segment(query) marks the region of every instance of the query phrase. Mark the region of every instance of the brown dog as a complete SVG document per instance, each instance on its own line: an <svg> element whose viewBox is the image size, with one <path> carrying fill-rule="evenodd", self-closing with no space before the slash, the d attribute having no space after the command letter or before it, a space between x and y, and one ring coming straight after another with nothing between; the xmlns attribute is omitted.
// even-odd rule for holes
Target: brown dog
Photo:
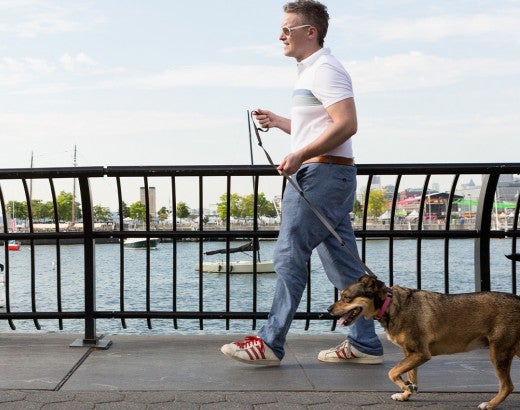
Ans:
<svg viewBox="0 0 520 410"><path fill-rule="evenodd" d="M329 307L329 312L336 317L340 317L338 324L348 326L361 316L378 320L385 330L389 340L403 349L404 359L389 371L389 377L403 392L392 395L392 399L400 401L408 400L412 393L417 391L417 368L434 356L468 351L482 347L489 347L490 359L496 371L500 383L498 394L488 402L484 402L479 405L479 409L495 409L514 389L510 374L511 364L515 355L520 357L520 297L511 294L496 292L485 292L449 295L429 291L410 289L398 286L388 287L374 276L365 275L341 292L341 299ZM401 376L407 372L406 382Z"/></svg>

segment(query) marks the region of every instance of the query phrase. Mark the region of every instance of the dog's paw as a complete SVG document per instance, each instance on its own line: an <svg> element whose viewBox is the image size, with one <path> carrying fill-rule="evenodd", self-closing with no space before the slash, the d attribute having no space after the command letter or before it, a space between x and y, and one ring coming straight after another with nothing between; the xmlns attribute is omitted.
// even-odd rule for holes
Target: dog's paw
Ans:
<svg viewBox="0 0 520 410"><path fill-rule="evenodd" d="M391 398L396 401L407 401L409 397L410 394L404 393L396 393L392 395Z"/></svg>
<svg viewBox="0 0 520 410"><path fill-rule="evenodd" d="M406 384L406 389L411 393L417 393L418 391L418 386L408 381L404 384Z"/></svg>
<svg viewBox="0 0 520 410"><path fill-rule="evenodd" d="M488 408L488 402L483 402L477 407L481 410L487 410Z"/></svg>

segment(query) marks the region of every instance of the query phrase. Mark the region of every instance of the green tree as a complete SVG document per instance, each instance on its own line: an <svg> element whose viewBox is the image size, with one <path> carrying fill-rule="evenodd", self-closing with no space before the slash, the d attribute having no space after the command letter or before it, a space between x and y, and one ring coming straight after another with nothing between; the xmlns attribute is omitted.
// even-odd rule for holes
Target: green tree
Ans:
<svg viewBox="0 0 520 410"><path fill-rule="evenodd" d="M254 215L254 194L250 194L243 197L241 197L241 199L238 204L240 210L239 213L239 217L242 218L248 218L246 217L252 218Z"/></svg>
<svg viewBox="0 0 520 410"><path fill-rule="evenodd" d="M123 218L125 218L130 217L130 210L128 205L123 201L122 202L122 214Z"/></svg>
<svg viewBox="0 0 520 410"><path fill-rule="evenodd" d="M36 199L32 199L31 202L31 208L32 212L33 220L36 221L42 220L42 214L41 216L43 204L42 200Z"/></svg>
<svg viewBox="0 0 520 410"><path fill-rule="evenodd" d="M7 204L6 211L9 217L13 217L17 219L26 219L27 217L27 207L26 202L13 201L9 201Z"/></svg>
<svg viewBox="0 0 520 410"><path fill-rule="evenodd" d="M139 201L132 203L129 208L129 217L135 220L143 221L145 220L146 212L146 208L145 204L144 204Z"/></svg>
<svg viewBox="0 0 520 410"><path fill-rule="evenodd" d="M380 190L374 190L370 191L368 203L368 217L378 217L382 215L386 211L388 207L388 201L385 197L386 192L385 188Z"/></svg>
<svg viewBox="0 0 520 410"><path fill-rule="evenodd" d="M58 209L58 213L60 220L67 221L72 221L72 215L73 197L72 193L68 193L62 190L56 198ZM81 212L80 203L74 200L75 208L75 219L77 220L81 219Z"/></svg>
<svg viewBox="0 0 520 410"><path fill-rule="evenodd" d="M54 212L53 205L52 201L44 202L38 199L32 199L31 202L32 215L34 221L45 221L54 220Z"/></svg>
<svg viewBox="0 0 520 410"><path fill-rule="evenodd" d="M42 220L54 220L54 206L52 201L48 201L46 202L41 204L40 211L40 216Z"/></svg>
<svg viewBox="0 0 520 410"><path fill-rule="evenodd" d="M242 213L242 199L237 193L233 193L230 197L230 216L236 218L240 218ZM227 194L220 195L220 201L217 205L217 213L220 219L225 220L227 212Z"/></svg>
<svg viewBox="0 0 520 410"><path fill-rule="evenodd" d="M261 216L271 217L273 218L277 216L277 214L275 206L273 202L266 199L265 194L263 193L259 193L258 198L258 214Z"/></svg>
<svg viewBox="0 0 520 410"><path fill-rule="evenodd" d="M168 219L170 213L166 207L164 206L160 208L157 214L160 221L164 221L164 220Z"/></svg>
<svg viewBox="0 0 520 410"><path fill-rule="evenodd" d="M277 216L275 207L272 202L267 200L264 193L259 193L257 203L257 211L259 216L275 217ZM242 198L241 207L241 217L248 217L252 218L254 215L254 194L250 194Z"/></svg>
<svg viewBox="0 0 520 410"><path fill-rule="evenodd" d="M112 216L109 208L108 207L104 207L100 205L95 205L92 210L93 214L93 218L95 222L105 222L110 221L112 220Z"/></svg>
<svg viewBox="0 0 520 410"><path fill-rule="evenodd" d="M358 218L362 218L363 214L363 209L361 204L359 200L356 198L354 201L353 209L354 215Z"/></svg>
<svg viewBox="0 0 520 410"><path fill-rule="evenodd" d="M189 217L190 213L190 209L187 205L186 203L181 201L182 202L178 202L176 206L176 217L179 218L185 218Z"/></svg>

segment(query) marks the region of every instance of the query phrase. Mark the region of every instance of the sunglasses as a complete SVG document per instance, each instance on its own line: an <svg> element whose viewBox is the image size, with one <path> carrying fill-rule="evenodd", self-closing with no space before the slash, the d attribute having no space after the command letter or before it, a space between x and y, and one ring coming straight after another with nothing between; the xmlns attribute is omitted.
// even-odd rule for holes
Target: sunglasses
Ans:
<svg viewBox="0 0 520 410"><path fill-rule="evenodd" d="M297 29L309 27L313 27L312 26L307 24L308 25L302 25L293 27L289 27L285 26L281 28L283 34L288 37L292 34L292 31Z"/></svg>

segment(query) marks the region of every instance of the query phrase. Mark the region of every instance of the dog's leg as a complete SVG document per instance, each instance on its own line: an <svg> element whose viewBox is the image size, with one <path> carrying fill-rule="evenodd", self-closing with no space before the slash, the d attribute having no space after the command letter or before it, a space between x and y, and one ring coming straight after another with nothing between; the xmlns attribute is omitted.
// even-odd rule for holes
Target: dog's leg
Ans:
<svg viewBox="0 0 520 410"><path fill-rule="evenodd" d="M494 367L499 380L499 391L496 396L492 398L489 402L483 402L478 406L480 410L494 409L513 391L514 387L510 375L511 365L515 352L508 348L505 352L501 348L497 348L495 344L490 344L489 351L491 361ZM501 340L500 344L504 343Z"/></svg>
<svg viewBox="0 0 520 410"><path fill-rule="evenodd" d="M411 395L418 390L417 385L416 386L418 372L417 367L429 360L431 358L429 355L425 355L421 353L408 353L404 359L390 370L388 375L391 381L397 385L402 391L402 393L396 393L391 396L392 400L403 401L408 400ZM405 383L401 375L407 372L408 379Z"/></svg>
<svg viewBox="0 0 520 410"><path fill-rule="evenodd" d="M414 368L407 372L407 380L409 384L410 385L415 386L415 392L417 392L418 388L417 389L418 383L418 369L416 368Z"/></svg>
<svg viewBox="0 0 520 410"><path fill-rule="evenodd" d="M407 380L403 382L405 386L403 389L404 391L400 393L396 393L391 396L392 399L398 401L407 401L412 394L418 392L417 381L417 372L418 374L417 368L413 368L407 372Z"/></svg>

